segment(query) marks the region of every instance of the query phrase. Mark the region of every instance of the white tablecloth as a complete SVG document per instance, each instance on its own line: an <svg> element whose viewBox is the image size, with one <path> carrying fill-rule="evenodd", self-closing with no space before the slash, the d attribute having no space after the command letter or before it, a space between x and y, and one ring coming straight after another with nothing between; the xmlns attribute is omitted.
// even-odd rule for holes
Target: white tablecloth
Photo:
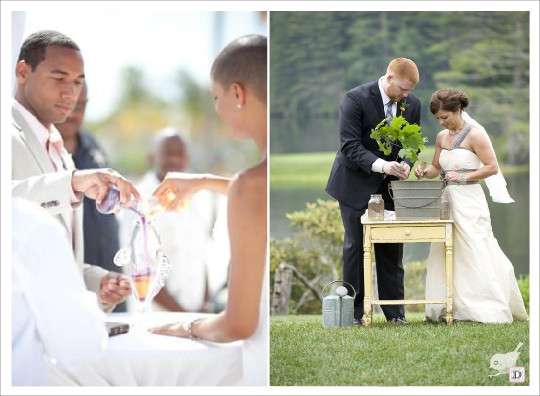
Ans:
<svg viewBox="0 0 540 396"><path fill-rule="evenodd" d="M171 322L189 320L204 314L157 312L137 315L130 314L110 314L107 321L128 322L131 326L129 333L110 337L107 349L96 361L85 362L66 368L50 366L50 385L85 385L96 386L107 385L132 386L227 385L238 385L242 375L242 341L227 343L218 343L152 334L146 330L150 327Z"/></svg>

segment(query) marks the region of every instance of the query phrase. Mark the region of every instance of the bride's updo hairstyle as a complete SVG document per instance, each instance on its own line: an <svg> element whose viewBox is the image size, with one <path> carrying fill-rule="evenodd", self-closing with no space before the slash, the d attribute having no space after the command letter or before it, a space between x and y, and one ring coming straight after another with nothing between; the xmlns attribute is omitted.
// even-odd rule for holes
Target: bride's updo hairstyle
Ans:
<svg viewBox="0 0 540 396"><path fill-rule="evenodd" d="M233 83L239 84L245 88L250 89L257 98L266 103L267 93L267 40L265 36L252 34L240 37L228 44L218 55L214 61L211 70L211 76L212 80L220 84L226 89Z"/></svg>
<svg viewBox="0 0 540 396"><path fill-rule="evenodd" d="M469 100L465 93L459 90L453 89L440 89L433 93L431 97L430 107L430 111L434 114L441 110L445 111L456 112L462 110L468 106Z"/></svg>

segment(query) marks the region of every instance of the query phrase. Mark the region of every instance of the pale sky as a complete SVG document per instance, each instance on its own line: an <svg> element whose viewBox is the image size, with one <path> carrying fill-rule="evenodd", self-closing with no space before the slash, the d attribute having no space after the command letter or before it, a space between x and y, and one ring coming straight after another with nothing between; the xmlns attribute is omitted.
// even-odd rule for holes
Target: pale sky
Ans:
<svg viewBox="0 0 540 396"><path fill-rule="evenodd" d="M219 41L217 45L213 43L213 29L216 13L203 11L189 12L165 6L130 9L126 7L101 7L99 2L91 6L71 7L61 11L56 7L25 12L23 29L13 24L14 32L22 31L21 41L31 33L43 29L57 30L68 35L80 46L84 59L90 99L86 115L88 121L94 121L105 116L112 110L120 92L120 83L119 74L122 68L128 65L140 66L146 77L145 83L154 93L167 99L174 94L173 90L175 75L179 68L185 68L199 83L208 84L210 65L217 51L234 38L251 33L267 34L265 24L256 12L222 12L222 34L215 34Z"/></svg>

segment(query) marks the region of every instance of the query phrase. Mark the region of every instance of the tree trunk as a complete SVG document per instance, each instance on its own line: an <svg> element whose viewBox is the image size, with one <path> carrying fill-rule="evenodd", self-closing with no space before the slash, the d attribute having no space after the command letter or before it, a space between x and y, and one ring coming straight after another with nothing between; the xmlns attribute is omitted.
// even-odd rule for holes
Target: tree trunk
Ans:
<svg viewBox="0 0 540 396"><path fill-rule="evenodd" d="M275 272L273 293L272 298L271 315L288 315L288 305L290 297L293 278L293 270L289 266L284 263L281 263Z"/></svg>

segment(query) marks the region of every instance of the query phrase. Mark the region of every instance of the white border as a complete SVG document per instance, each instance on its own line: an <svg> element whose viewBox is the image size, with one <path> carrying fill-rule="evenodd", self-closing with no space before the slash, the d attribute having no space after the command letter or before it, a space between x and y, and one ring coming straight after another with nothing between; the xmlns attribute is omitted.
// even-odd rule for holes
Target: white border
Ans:
<svg viewBox="0 0 540 396"><path fill-rule="evenodd" d="M84 394L121 394L132 395L155 394L270 394L374 394L462 394L471 393L493 395L512 393L518 395L540 393L537 373L539 368L538 355L538 277L539 249L536 243L539 235L539 193L538 186L539 164L539 74L539 26L539 7L536 1L341 1L255 1L247 2L193 1L177 3L166 1L144 2L129 2L129 8L168 6L176 8L205 11L257 11L261 10L280 11L376 11L382 10L409 11L530 11L530 176L530 280L530 364L529 369L530 383L528 387L519 386L510 388L506 387L307 387L262 387L258 388L240 387L154 387L140 388L122 387L106 388L102 387L66 388L45 387L41 388L12 387L7 385L10 380L10 321L5 319L11 317L10 254L10 190L9 186L11 157L9 138L5 133L1 133L1 176L2 180L1 199L1 250L2 254L1 277L1 357L0 366L2 370L1 394L49 394L53 395ZM102 2L65 2L61 1L47 2L23 2L1 1L1 47L2 54L1 75L1 130L6 131L9 124L9 103L11 98L10 83L11 71L6 69L10 57L5 55L10 47L11 11L58 7L59 11L87 6L99 6L105 10L114 7L126 7L128 3L120 1Z"/></svg>

